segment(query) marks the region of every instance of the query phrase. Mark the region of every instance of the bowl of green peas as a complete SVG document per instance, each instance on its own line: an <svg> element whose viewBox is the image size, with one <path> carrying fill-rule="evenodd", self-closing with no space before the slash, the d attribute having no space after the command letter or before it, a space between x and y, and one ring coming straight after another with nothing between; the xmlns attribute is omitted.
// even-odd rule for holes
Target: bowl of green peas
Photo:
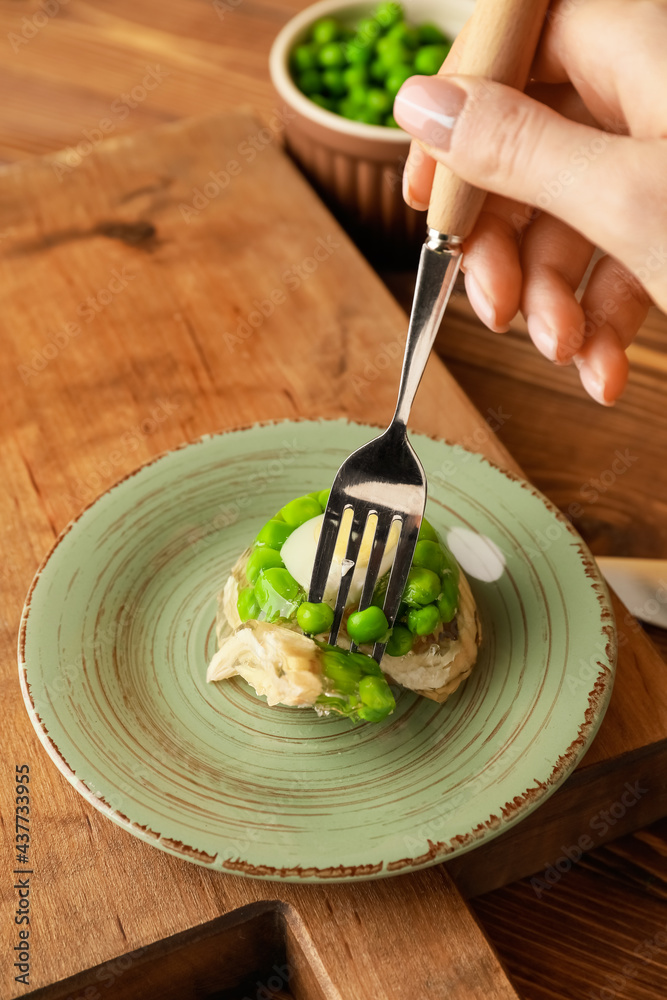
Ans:
<svg viewBox="0 0 667 1000"><path fill-rule="evenodd" d="M474 9L474 0L423 0L360 2L323 0L301 11L284 26L274 41L270 56L270 71L273 85L291 113L286 116L285 146L335 213L364 247L404 248L424 239L424 214L408 208L402 200L401 180L410 140L393 119L393 99L409 76L437 74L454 39Z"/></svg>

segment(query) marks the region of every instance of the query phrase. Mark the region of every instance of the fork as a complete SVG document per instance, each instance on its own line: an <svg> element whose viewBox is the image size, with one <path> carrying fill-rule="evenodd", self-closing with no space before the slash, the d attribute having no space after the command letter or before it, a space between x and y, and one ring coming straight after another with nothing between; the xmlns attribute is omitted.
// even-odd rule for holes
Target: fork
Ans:
<svg viewBox="0 0 667 1000"><path fill-rule="evenodd" d="M332 561L341 529L346 530L351 510L351 524L337 593L329 643L336 644L362 540L369 529L373 531L373 540L359 607L362 611L371 604L392 523L400 520L400 530L383 606L390 630L394 624L410 569L426 504L427 490L425 471L407 436L407 420L461 263L463 240L470 234L481 208L486 193L467 184L438 163L427 218L427 236L421 252L395 413L386 431L352 453L338 469L330 494L317 547L308 600L320 604L330 577ZM457 72L483 76L524 89L549 0L477 0ZM375 642L372 655L379 664L384 653L386 641Z"/></svg>

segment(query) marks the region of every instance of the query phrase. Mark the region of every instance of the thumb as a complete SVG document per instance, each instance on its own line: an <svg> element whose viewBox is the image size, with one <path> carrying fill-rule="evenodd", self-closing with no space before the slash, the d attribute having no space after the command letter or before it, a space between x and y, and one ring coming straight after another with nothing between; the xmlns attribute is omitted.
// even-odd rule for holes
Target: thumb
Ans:
<svg viewBox="0 0 667 1000"><path fill-rule="evenodd" d="M658 140L635 140L568 120L547 106L507 86L476 77L454 76L415 77L410 78L398 93L393 111L398 123L424 145L428 153L472 185L527 204L556 216L620 259L638 274L645 261L647 240L664 240L665 213L656 213L656 187L651 190L652 178L662 177L667 166L667 147ZM641 232L641 246L632 246L632 234Z"/></svg>

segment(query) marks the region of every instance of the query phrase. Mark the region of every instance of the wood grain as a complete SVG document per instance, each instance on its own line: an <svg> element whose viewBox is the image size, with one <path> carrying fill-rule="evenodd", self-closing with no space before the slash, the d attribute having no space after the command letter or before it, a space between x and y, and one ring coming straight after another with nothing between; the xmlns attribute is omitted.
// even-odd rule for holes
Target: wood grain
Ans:
<svg viewBox="0 0 667 1000"><path fill-rule="evenodd" d="M57 157L31 162L0 175L0 203L12 224L12 236L0 248L5 348L0 365L0 380L6 445L2 453L5 476L5 605L3 676L7 732L3 757L30 764L36 890L34 987L60 979L250 903L276 899L285 912L295 955L301 954L324 996L399 998L429 991L433 997L515 996L493 952L443 869L354 887L278 885L219 875L154 851L95 814L55 770L38 744L22 704L12 662L20 605L39 557L61 527L101 490L144 458L210 431L270 418L342 414L382 422L392 415L398 371L376 378L376 365L404 336L406 317L272 140L248 159L242 151L259 134L257 122L243 115L173 124L135 138L116 138L60 180ZM415 412L415 427L456 438L473 435L481 419L437 359L432 358ZM3 919L0 937L5 954L13 948L14 924ZM22 992L5 967L1 990L8 1000ZM10 914L15 892L6 881L0 891L2 913ZM498 462L507 461L505 450L490 436L485 448ZM8 781L1 789L3 816L14 810ZM444 420L438 400L445 392L456 404ZM13 863L5 841L5 871ZM408 928L397 917L409 909Z"/></svg>
<svg viewBox="0 0 667 1000"><path fill-rule="evenodd" d="M474 902L474 909L506 962L523 1000L553 1000L567 995L568 1000L655 1000L667 996L667 825L664 820L645 830L587 855L545 890L525 879Z"/></svg>
<svg viewBox="0 0 667 1000"><path fill-rule="evenodd" d="M0 140L0 159L8 162L77 145L105 118L112 119L114 137L187 116L210 114L250 105L261 119L268 120L278 103L269 82L267 58L270 45L281 25L306 4L299 0L199 0L136 3L132 0L54 0L53 14L38 28L33 19L43 22L41 0L0 0L0 43L4 55L0 63L0 91L5 95ZM167 72L159 85L138 100L130 92L141 85L148 68L158 66Z"/></svg>

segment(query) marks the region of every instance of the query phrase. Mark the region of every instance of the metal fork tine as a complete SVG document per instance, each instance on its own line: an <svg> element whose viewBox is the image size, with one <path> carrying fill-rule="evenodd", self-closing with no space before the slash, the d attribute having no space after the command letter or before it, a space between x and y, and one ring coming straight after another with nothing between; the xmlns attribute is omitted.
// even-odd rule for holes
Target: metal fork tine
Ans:
<svg viewBox="0 0 667 1000"><path fill-rule="evenodd" d="M358 610L365 610L371 603L392 522L391 516L386 517L386 511L380 510L377 515L377 521L374 534L371 553L367 569L364 586L359 604ZM357 643L351 642L350 649L353 653L358 647Z"/></svg>
<svg viewBox="0 0 667 1000"><path fill-rule="evenodd" d="M342 518L342 511L340 517L334 512L327 509L317 547L309 591L309 602L318 603L322 602L330 570Z"/></svg>
<svg viewBox="0 0 667 1000"><path fill-rule="evenodd" d="M343 566L350 563L349 568L342 574L338 591L334 613L334 619L331 629L329 641L333 646L336 642L350 587L355 570L359 551L366 526L367 518L370 512L368 508L357 506L353 509L353 519L348 540L346 554Z"/></svg>
<svg viewBox="0 0 667 1000"><path fill-rule="evenodd" d="M394 624L411 565L418 536L421 518L412 514L406 514L398 542L385 598L384 609L390 628ZM373 657L379 664L385 649L386 643L375 642L373 653Z"/></svg>
<svg viewBox="0 0 667 1000"><path fill-rule="evenodd" d="M392 522L392 516L387 517L385 511L381 510L378 513L378 521L376 526L372 549L367 569L364 586L359 605L359 610L363 610L370 605L376 585Z"/></svg>

